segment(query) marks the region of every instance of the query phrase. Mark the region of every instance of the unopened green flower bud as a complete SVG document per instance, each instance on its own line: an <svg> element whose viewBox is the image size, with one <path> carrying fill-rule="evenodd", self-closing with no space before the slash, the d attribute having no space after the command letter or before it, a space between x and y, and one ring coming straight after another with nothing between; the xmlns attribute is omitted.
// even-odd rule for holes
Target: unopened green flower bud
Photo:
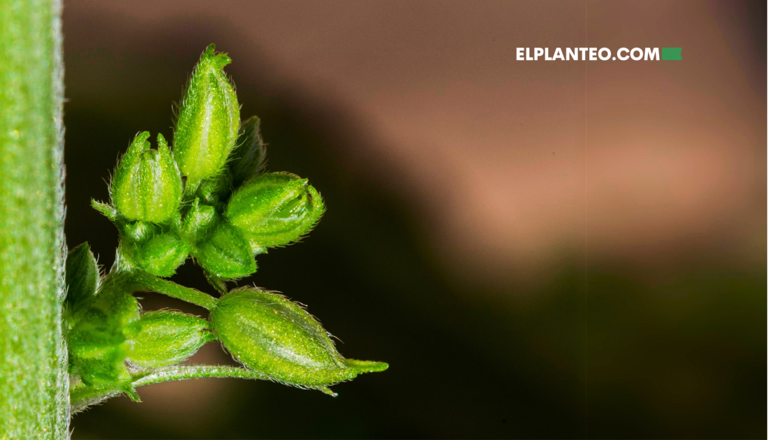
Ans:
<svg viewBox="0 0 768 440"><path fill-rule="evenodd" d="M240 110L235 91L229 79L223 71L224 67L232 62L226 54L214 52L215 46L211 43L201 57L189 83L179 111L174 137L174 153L182 174L194 183L216 175L225 164L229 153L235 148L240 122Z"/></svg>
<svg viewBox="0 0 768 440"><path fill-rule="evenodd" d="M125 371L124 362L128 348L124 330L127 325L138 318L139 306L135 298L116 285L105 285L90 303L88 308L77 313L73 320L74 325L68 334L68 346L70 362L70 372L80 376L85 383L90 385L116 381Z"/></svg>
<svg viewBox="0 0 768 440"><path fill-rule="evenodd" d="M111 324L118 328L122 328L127 324L139 318L139 308L138 301L118 283L114 282L114 277L112 282L107 282L101 286L95 298L90 304L89 311L96 309L104 313L108 318Z"/></svg>
<svg viewBox="0 0 768 440"><path fill-rule="evenodd" d="M384 363L349 360L344 359L337 351L329 336L319 323L301 307L280 295L250 288L245 288L233 291L223 296L211 313L211 321L219 338L230 353L248 368L264 373L274 380L300 387L321 388L338 382L352 379L361 373L385 370L388 366Z"/></svg>
<svg viewBox="0 0 768 440"><path fill-rule="evenodd" d="M237 147L232 154L232 159L228 162L229 168L232 174L234 187L238 187L244 182L257 175L262 171L266 157L266 146L261 138L260 129L260 121L258 117L254 116L242 122L240 133L237 143Z"/></svg>
<svg viewBox="0 0 768 440"><path fill-rule="evenodd" d="M128 354L128 358L133 364L143 367L159 367L171 365L181 362L192 356L201 347L206 343L216 339L207 320L195 316L173 311L157 311L143 314L138 321L131 323L127 330L129 340L133 345Z"/></svg>
<svg viewBox="0 0 768 440"><path fill-rule="evenodd" d="M226 279L232 279L241 278L256 272L257 267L248 243L239 231L227 222L221 222L216 226L209 238L199 245L194 255L200 265L210 274L217 278Z"/></svg>
<svg viewBox="0 0 768 440"><path fill-rule="evenodd" d="M67 292L66 303L71 313L74 313L80 308L86 305L94 296L98 287L99 277L99 272L97 264L88 244L89 243L82 243L69 252L66 262L66 276Z"/></svg>
<svg viewBox="0 0 768 440"><path fill-rule="evenodd" d="M127 376L127 370L125 364L125 351L116 348L100 358L85 358L75 357L70 359L70 374L75 374L79 376L84 383L90 386L95 386L114 383Z"/></svg>
<svg viewBox="0 0 768 440"><path fill-rule="evenodd" d="M165 233L153 237L142 245L142 268L148 272L155 275L166 277L172 276L177 268L185 261L190 251L189 245L171 233Z"/></svg>
<svg viewBox="0 0 768 440"><path fill-rule="evenodd" d="M122 331L122 327L119 321L110 316L105 312L97 308L90 308L81 315L77 325L70 331L68 344L70 351L75 357L84 358L95 358L102 357L119 347L126 339Z"/></svg>
<svg viewBox="0 0 768 440"><path fill-rule="evenodd" d="M158 276L167 277L172 276L180 265L184 263L190 252L190 245L171 232L164 232L152 236L143 242L132 242L128 240L121 243L121 256L131 265Z"/></svg>
<svg viewBox="0 0 768 440"><path fill-rule="evenodd" d="M233 225L242 231L254 251L260 248L285 245L295 241L312 229L324 212L325 205L318 192L303 179L287 173L269 173L250 180L231 197L226 210L226 216Z"/></svg>
<svg viewBox="0 0 768 440"><path fill-rule="evenodd" d="M187 212L184 217L181 228L181 233L184 238L191 243L195 243L199 241L204 241L208 236L213 227L217 224L219 217L216 210L213 206L201 204L199 199L196 198Z"/></svg>
<svg viewBox="0 0 768 440"><path fill-rule="evenodd" d="M148 132L142 132L135 138L128 151L123 157L117 167L111 188L113 203L118 212L128 219L159 223L169 220L177 210L181 201L182 189L182 183L180 174L165 140L162 135L158 135L158 150L151 150L147 140L150 136Z"/></svg>

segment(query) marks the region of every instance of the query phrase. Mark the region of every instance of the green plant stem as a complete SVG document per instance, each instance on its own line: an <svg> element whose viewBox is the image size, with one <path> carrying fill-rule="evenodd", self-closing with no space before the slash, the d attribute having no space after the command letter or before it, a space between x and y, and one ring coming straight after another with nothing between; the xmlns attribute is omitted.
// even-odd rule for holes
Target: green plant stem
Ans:
<svg viewBox="0 0 768 440"><path fill-rule="evenodd" d="M217 305L217 299L205 293L192 288L179 285L171 281L165 280L141 271L123 271L110 274L103 284L114 283L124 290L135 291L143 291L141 290L154 291L202 307L208 310L212 310Z"/></svg>
<svg viewBox="0 0 768 440"><path fill-rule="evenodd" d="M194 365L185 365L146 370L139 370L132 373L130 381L122 386L110 386L101 388L95 387L89 387L79 384L74 386L71 397L72 412L76 413L91 405L120 394L125 393L135 400L139 399L133 390L137 387L170 381L204 378L241 378L259 380L268 380L269 378L258 372L236 367L226 366Z"/></svg>
<svg viewBox="0 0 768 440"><path fill-rule="evenodd" d="M0 302L2 309L0 316L0 438L66 438L68 434L69 408L66 350L62 335L61 308L65 293L63 272L64 258L62 166L62 81L60 5L59 0L0 0L0 183Z"/></svg>
<svg viewBox="0 0 768 440"><path fill-rule="evenodd" d="M143 289L150 290L197 305L211 311L216 306L217 302L216 298L195 289L182 286L170 281L162 279L146 273L137 273L133 275L132 280Z"/></svg>

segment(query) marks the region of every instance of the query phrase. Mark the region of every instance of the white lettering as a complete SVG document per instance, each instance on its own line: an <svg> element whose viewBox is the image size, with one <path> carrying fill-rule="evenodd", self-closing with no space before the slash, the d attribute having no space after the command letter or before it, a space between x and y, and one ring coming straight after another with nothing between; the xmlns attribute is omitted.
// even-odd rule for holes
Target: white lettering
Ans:
<svg viewBox="0 0 768 440"><path fill-rule="evenodd" d="M659 48L645 48L645 60L656 60L656 61L660 60L660 57Z"/></svg>
<svg viewBox="0 0 768 440"><path fill-rule="evenodd" d="M629 54L628 56L629 50L629 49L622 47L624 48L620 48L617 52L617 55L620 61L625 61L629 59ZM622 56L622 52L625 53L628 55Z"/></svg>

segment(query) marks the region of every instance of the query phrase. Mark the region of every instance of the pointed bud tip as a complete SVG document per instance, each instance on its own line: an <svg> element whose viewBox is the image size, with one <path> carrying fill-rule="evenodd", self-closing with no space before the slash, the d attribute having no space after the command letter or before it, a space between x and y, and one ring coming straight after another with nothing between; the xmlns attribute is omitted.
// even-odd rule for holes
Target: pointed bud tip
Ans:
<svg viewBox="0 0 768 440"><path fill-rule="evenodd" d="M332 391L330 388L326 387L319 387L316 389L327 395L333 397L338 397L338 394Z"/></svg>
<svg viewBox="0 0 768 440"><path fill-rule="evenodd" d="M130 158L134 157L147 150L150 149L150 144L147 140L150 138L150 133L146 131L139 133L135 136L123 158L125 160L130 160Z"/></svg>
<svg viewBox="0 0 768 440"><path fill-rule="evenodd" d="M359 374L377 372L382 372L388 369L389 367L388 363L383 362L367 361L358 360L352 359L345 359L344 361L346 366L351 369L355 371Z"/></svg>
<svg viewBox="0 0 768 440"><path fill-rule="evenodd" d="M157 137L158 147L160 148L164 147L167 148L168 146L167 142L163 135L159 133L158 133Z"/></svg>
<svg viewBox="0 0 768 440"><path fill-rule="evenodd" d="M225 53L215 53L215 44L211 43L206 49L201 58L201 64L205 61L209 62L214 66L219 69L221 69L232 62L231 58Z"/></svg>

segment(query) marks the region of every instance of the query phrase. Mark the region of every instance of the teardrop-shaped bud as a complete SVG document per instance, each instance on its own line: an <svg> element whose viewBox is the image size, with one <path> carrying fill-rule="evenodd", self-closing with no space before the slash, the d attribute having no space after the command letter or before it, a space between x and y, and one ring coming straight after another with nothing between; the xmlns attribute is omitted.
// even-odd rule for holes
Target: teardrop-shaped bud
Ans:
<svg viewBox="0 0 768 440"><path fill-rule="evenodd" d="M191 246L171 231L157 233L142 242L136 242L126 239L121 242L119 252L124 268L135 267L157 276L168 277L172 276L177 268L182 265L191 252Z"/></svg>
<svg viewBox="0 0 768 440"><path fill-rule="evenodd" d="M258 117L254 116L242 122L240 133L237 143L237 147L232 154L231 160L227 163L232 174L234 188L241 186L243 182L259 174L263 169L266 158L266 146L261 138L260 129L260 121Z"/></svg>
<svg viewBox="0 0 768 440"><path fill-rule="evenodd" d="M79 245L70 251L67 257L66 264L66 278L67 292L66 303L71 313L75 313L79 308L87 304L88 301L94 297L98 287L99 277L99 272L96 260L93 255L87 242Z"/></svg>
<svg viewBox="0 0 768 440"><path fill-rule="evenodd" d="M384 363L349 360L343 358L337 351L329 336L319 323L300 306L278 294L250 288L233 290L222 297L211 313L211 320L219 339L233 356L247 367L265 374L274 380L296 386L321 389L338 382L352 379L361 373L385 370L388 366Z"/></svg>
<svg viewBox="0 0 768 440"><path fill-rule="evenodd" d="M142 367L159 367L171 365L181 362L192 356L201 347L206 343L216 339L207 320L195 316L173 311L157 311L143 314L138 321L131 323L128 327L126 332L132 345L127 358L134 364Z"/></svg>
<svg viewBox="0 0 768 440"><path fill-rule="evenodd" d="M318 192L306 180L287 173L268 173L251 180L234 193L228 204L225 215L233 225L242 231L254 251L261 248L285 245L297 240L310 231L324 213L325 205Z"/></svg>
<svg viewBox="0 0 768 440"><path fill-rule="evenodd" d="M156 223L161 223L170 219L176 212L181 201L182 189L182 183L180 174L166 142L162 135L158 135L158 150L151 150L147 140L150 136L148 132L143 132L136 137L117 167L111 188L113 204L119 213L129 220L138 220Z"/></svg>
<svg viewBox="0 0 768 440"><path fill-rule="evenodd" d="M227 222L220 222L209 237L197 247L194 256L205 271L217 278L226 279L242 278L256 272L257 267L248 243L239 231Z"/></svg>
<svg viewBox="0 0 768 440"><path fill-rule="evenodd" d="M240 122L240 109L234 87L222 69L232 61L225 53L215 53L215 45L211 44L202 55L190 80L180 107L174 135L174 153L182 174L194 185L217 174L225 165L228 155L235 148Z"/></svg>
<svg viewBox="0 0 768 440"><path fill-rule="evenodd" d="M141 268L152 274L159 276L168 277L173 275L178 267L183 264L190 252L190 246L184 241L179 239L175 234L169 233L164 233L153 237L145 243L141 245Z"/></svg>
<svg viewBox="0 0 768 440"><path fill-rule="evenodd" d="M185 240L191 243L195 243L204 241L215 226L220 218L213 206L201 204L199 199L196 198L186 213L182 222L181 233Z"/></svg>

